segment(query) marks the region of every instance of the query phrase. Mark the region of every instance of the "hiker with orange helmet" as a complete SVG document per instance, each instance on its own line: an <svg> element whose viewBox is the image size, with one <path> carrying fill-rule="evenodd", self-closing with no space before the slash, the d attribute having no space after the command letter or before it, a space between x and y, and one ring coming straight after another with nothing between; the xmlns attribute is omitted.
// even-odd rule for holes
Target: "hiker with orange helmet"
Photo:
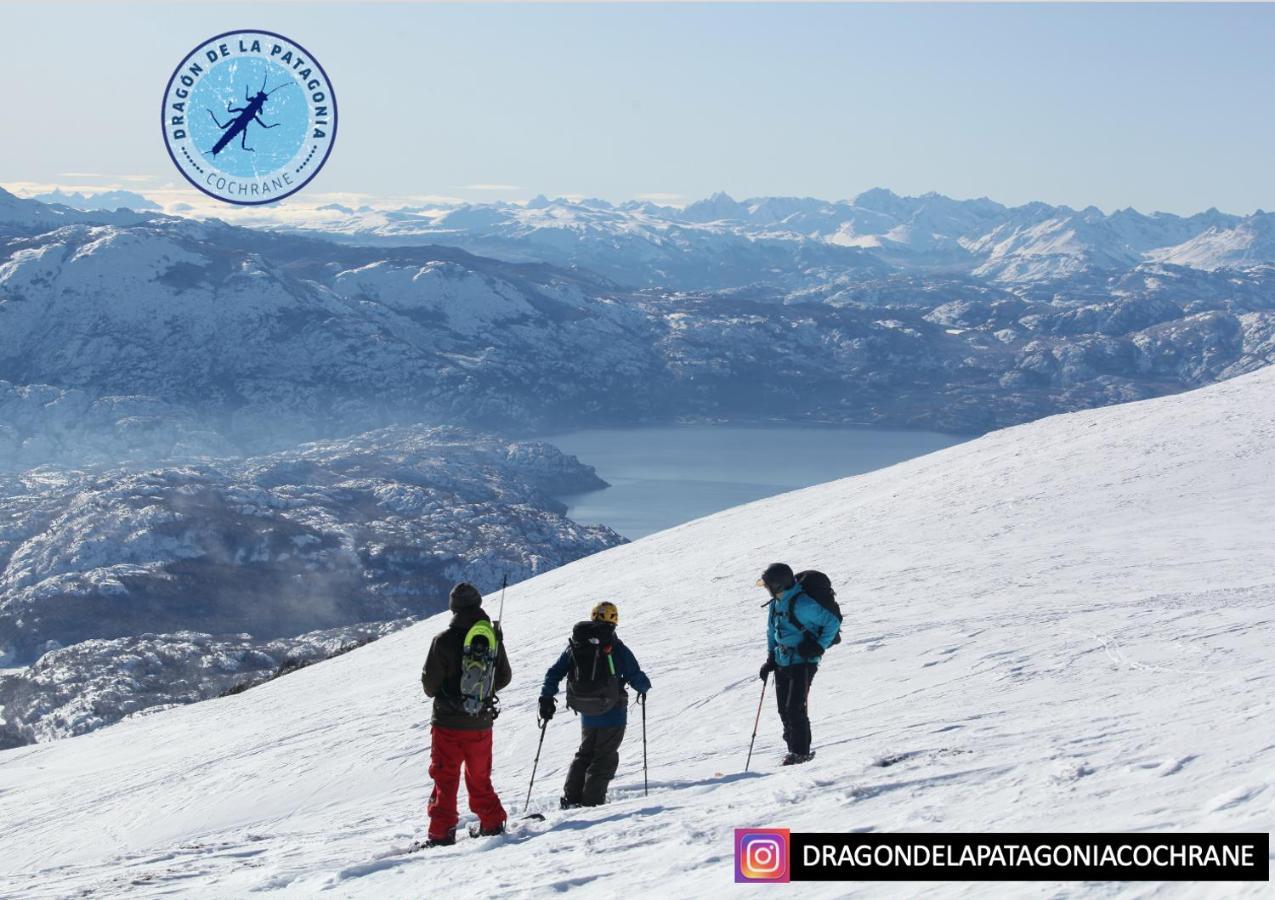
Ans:
<svg viewBox="0 0 1275 900"><path fill-rule="evenodd" d="M581 743L569 768L560 803L562 808L600 805L606 801L607 788L618 767L618 750L623 740L627 722L628 685L638 693L638 702L643 703L651 685L632 652L614 633L619 619L616 604L603 601L594 606L589 620L575 624L567 647L547 672L539 701L539 715L546 721L554 715L558 690L563 677L567 678L566 706L580 714L582 729Z"/></svg>

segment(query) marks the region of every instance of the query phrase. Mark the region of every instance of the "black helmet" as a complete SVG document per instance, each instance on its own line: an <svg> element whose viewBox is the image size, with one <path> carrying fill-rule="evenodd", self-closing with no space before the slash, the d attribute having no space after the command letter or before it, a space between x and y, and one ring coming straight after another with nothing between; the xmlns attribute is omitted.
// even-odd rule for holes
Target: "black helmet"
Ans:
<svg viewBox="0 0 1275 900"><path fill-rule="evenodd" d="M758 586L763 586L773 594L778 594L793 587L795 583L794 573L789 565L782 563L772 563L762 574L758 582Z"/></svg>

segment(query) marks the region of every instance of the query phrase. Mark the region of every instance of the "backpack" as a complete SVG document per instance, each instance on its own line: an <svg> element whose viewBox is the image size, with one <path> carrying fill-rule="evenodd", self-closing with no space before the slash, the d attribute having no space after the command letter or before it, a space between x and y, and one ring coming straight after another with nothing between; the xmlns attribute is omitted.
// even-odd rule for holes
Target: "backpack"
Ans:
<svg viewBox="0 0 1275 900"><path fill-rule="evenodd" d="M467 715L476 716L484 714L497 715L494 687L499 649L499 640L491 621L479 620L470 627L463 640L460 666L461 670L460 683L461 708Z"/></svg>
<svg viewBox="0 0 1275 900"><path fill-rule="evenodd" d="M604 623L588 621L575 624L568 646L572 664L567 676L566 707L584 715L602 715L623 704L626 699L620 680L617 675L613 656L614 626Z"/></svg>
<svg viewBox="0 0 1275 900"><path fill-rule="evenodd" d="M814 570L799 572L794 578L801 587L803 592L826 610L830 612L841 622L843 617L840 607L836 600L836 593L827 574ZM794 626L801 630L806 630L795 617L794 604L790 604L788 614ZM841 642L840 627L833 639L832 646Z"/></svg>

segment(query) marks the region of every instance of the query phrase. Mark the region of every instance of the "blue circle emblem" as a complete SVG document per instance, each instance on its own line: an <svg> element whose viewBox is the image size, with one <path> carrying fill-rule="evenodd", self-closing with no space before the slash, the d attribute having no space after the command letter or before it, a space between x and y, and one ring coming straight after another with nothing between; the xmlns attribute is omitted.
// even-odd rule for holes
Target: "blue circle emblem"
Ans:
<svg viewBox="0 0 1275 900"><path fill-rule="evenodd" d="M320 63L298 43L274 32L246 29L219 34L196 47L178 64L165 90L162 112L164 140L173 163L196 188L216 199L240 205L257 205L277 201L300 190L316 176L331 152L337 128L337 105L333 87Z"/></svg>

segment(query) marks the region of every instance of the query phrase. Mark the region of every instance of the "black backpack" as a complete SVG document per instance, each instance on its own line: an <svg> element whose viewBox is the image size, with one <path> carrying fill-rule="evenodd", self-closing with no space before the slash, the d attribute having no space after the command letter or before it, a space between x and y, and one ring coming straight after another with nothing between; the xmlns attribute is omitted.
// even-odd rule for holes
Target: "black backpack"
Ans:
<svg viewBox="0 0 1275 900"><path fill-rule="evenodd" d="M836 593L827 574L814 570L799 572L794 578L801 587L803 592L836 617L839 623L844 619L839 605L836 600ZM800 630L805 630L796 618L793 604L789 605L789 616L793 624ZM839 628L832 642L832 646L842 642Z"/></svg>
<svg viewBox="0 0 1275 900"><path fill-rule="evenodd" d="M627 699L617 673L613 656L614 626L606 623L588 621L575 624L569 643L572 664L567 676L566 707L584 715L602 715L623 704Z"/></svg>

